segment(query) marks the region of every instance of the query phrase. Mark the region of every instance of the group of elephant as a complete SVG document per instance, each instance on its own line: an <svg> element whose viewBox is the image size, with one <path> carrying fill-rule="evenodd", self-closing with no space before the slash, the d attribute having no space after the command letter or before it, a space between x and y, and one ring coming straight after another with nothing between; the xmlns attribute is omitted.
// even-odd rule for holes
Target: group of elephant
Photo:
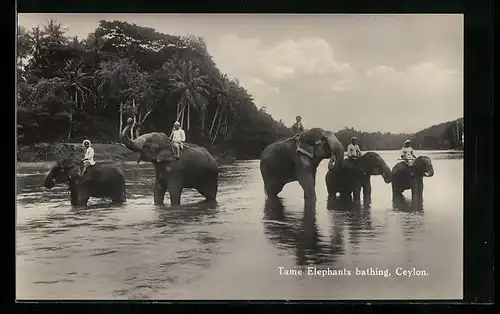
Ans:
<svg viewBox="0 0 500 314"><path fill-rule="evenodd" d="M269 198L276 198L287 183L298 181L304 192L304 200L306 204L316 202L316 171L321 161L330 158L325 179L329 195L335 197L338 192L341 198L360 199L361 189L363 193L363 202L368 203L371 199L370 176L381 175L386 183L392 183L393 196L402 196L402 191L412 189L412 200L422 200L423 177L432 177L434 172L430 157L423 156L417 157L412 166L406 166L404 162L397 163L391 171L385 161L376 152L365 152L355 163L344 159L344 147L333 132L317 128L313 128L295 136L272 143L263 150L260 160L260 169L264 185L265 194ZM157 132L146 133L132 140L128 137L130 124L123 129L120 139L127 148L140 154L139 160L150 162L155 166L154 205L162 205L168 190L171 206L180 205L183 188L194 188L208 201L215 201L218 189L219 168L215 158L203 147L189 143L184 145L180 158L176 158L175 148L171 140L166 134ZM120 166L112 163L97 163L88 169L82 177L79 172L82 160L73 155L58 161L45 175L44 186L50 189L57 183L67 183L70 189L72 205L85 206L90 197L110 198L116 203L126 202L125 176Z"/></svg>

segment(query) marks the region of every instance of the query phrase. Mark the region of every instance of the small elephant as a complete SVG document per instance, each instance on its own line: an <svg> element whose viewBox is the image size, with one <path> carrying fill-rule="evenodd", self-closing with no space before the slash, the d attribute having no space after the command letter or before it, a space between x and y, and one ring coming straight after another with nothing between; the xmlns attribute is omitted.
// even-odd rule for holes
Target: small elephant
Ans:
<svg viewBox="0 0 500 314"><path fill-rule="evenodd" d="M411 189L412 193L412 201L417 202L421 202L423 198L423 177L432 177L434 174L433 166L430 158L426 156L419 156L414 160L412 165L407 165L405 161L400 162L395 165L392 170L392 188L393 198L402 197L402 193L406 190Z"/></svg>
<svg viewBox="0 0 500 314"><path fill-rule="evenodd" d="M209 201L215 201L218 188L218 179L219 169L216 161L212 155L203 147L189 143L185 143L180 153L180 158L177 158L175 148L170 138L164 133L153 132L144 134L138 137L132 141L128 136L131 124L128 124L121 133L121 140L129 150L140 152L140 160L152 162L155 167L154 204L159 206L163 204L166 191L168 190L170 196L171 206L179 206L183 188L194 188Z"/></svg>
<svg viewBox="0 0 500 314"><path fill-rule="evenodd" d="M65 183L69 184L71 205L78 206L86 206L88 201L89 197L106 198L111 198L114 203L122 203L126 201L125 177L121 167L114 164L104 164L98 163L93 166L88 167L83 176L78 175L83 163L77 158L72 156L60 160L49 170L45 176L43 184L48 189L53 188L56 183Z"/></svg>
<svg viewBox="0 0 500 314"><path fill-rule="evenodd" d="M363 201L368 205L371 201L371 176L377 175L381 175L386 183L391 183L391 179L392 175L391 170L387 164L379 154L375 152L366 152L357 160L345 160L342 167L334 170L328 170L325 178L329 197L336 197L336 193L340 193L341 199L350 200L352 195L353 201L360 201L361 189L363 192Z"/></svg>
<svg viewBox="0 0 500 314"><path fill-rule="evenodd" d="M298 181L304 192L304 198L306 205L311 204L315 204L316 200L315 184L316 178L316 171L319 164L323 159L331 158L328 164L329 169L333 169L341 166L344 154L344 148L333 132L324 130L319 128L313 128L297 136L275 142L266 147L261 155L260 162L260 170L264 183L264 187L267 197L274 198L279 194L287 183Z"/></svg>

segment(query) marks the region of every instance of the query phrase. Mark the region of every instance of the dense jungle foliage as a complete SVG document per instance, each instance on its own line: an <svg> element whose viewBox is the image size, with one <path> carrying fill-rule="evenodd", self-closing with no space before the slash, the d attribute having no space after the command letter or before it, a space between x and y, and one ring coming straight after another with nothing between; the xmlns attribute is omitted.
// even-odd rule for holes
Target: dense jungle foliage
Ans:
<svg viewBox="0 0 500 314"><path fill-rule="evenodd" d="M19 145L31 145L43 142L80 142L86 137L97 143L118 142L119 133L128 118L134 119L133 138L144 132L156 131L170 133L174 121L179 120L186 131L188 141L202 145L219 154L223 152L238 158L257 158L265 146L278 139L290 136L292 131L280 121L276 121L263 110L258 108L249 92L235 79L231 79L218 69L207 49L203 39L192 35L181 37L162 34L152 29L118 21L101 21L96 30L84 39L67 37L62 26L51 19L46 25L28 30L18 26L17 43L17 93L17 133ZM346 146L350 136L357 135L363 149L398 149L407 137L414 138L421 149L460 148L459 138L463 123L455 121L427 129L416 134L366 133L347 128L337 133Z"/></svg>

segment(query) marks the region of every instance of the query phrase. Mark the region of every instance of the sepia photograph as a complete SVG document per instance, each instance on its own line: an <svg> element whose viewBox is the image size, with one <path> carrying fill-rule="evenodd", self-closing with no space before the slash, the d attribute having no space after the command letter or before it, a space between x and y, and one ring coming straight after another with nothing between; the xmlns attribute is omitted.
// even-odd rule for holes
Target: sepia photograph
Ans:
<svg viewBox="0 0 500 314"><path fill-rule="evenodd" d="M204 14L18 13L17 17L16 126L16 300L438 300L463 298L464 124L463 14Z"/></svg>

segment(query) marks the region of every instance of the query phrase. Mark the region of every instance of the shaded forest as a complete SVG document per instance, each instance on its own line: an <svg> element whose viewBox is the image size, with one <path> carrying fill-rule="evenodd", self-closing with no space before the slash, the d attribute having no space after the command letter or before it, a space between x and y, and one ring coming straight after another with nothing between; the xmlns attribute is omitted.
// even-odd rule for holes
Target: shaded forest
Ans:
<svg viewBox="0 0 500 314"><path fill-rule="evenodd" d="M129 118L135 122L130 135L136 137L145 132L156 131L170 134L174 120L180 121L187 134L187 141L203 145L216 154L224 153L242 159L257 158L265 147L275 140L291 136L290 130L257 106L251 95L236 79L232 79L218 69L202 38L191 35L180 37L159 33L152 29L118 21L101 21L95 31L83 39L68 37L62 26L52 19L46 25L28 30L18 26L17 44L17 133L19 145L30 146L38 143L81 142L85 137L96 143L117 143L120 130ZM347 128L336 132L346 147L350 137L356 135L360 140L361 148L365 150L386 149L399 149L406 138L413 138L416 147L423 149L442 149L459 148L463 122L462 120L440 124L414 134L369 133Z"/></svg>
<svg viewBox="0 0 500 314"><path fill-rule="evenodd" d="M463 117L455 120L441 123L411 134L399 133L400 134L375 132L364 132L356 130L352 128L345 128L337 132L336 135L346 148L349 143L349 139L353 136L358 137L360 149L365 151L370 150L387 150L400 149L406 139L412 140L412 146L416 149L433 150L463 149L462 137L464 130Z"/></svg>

